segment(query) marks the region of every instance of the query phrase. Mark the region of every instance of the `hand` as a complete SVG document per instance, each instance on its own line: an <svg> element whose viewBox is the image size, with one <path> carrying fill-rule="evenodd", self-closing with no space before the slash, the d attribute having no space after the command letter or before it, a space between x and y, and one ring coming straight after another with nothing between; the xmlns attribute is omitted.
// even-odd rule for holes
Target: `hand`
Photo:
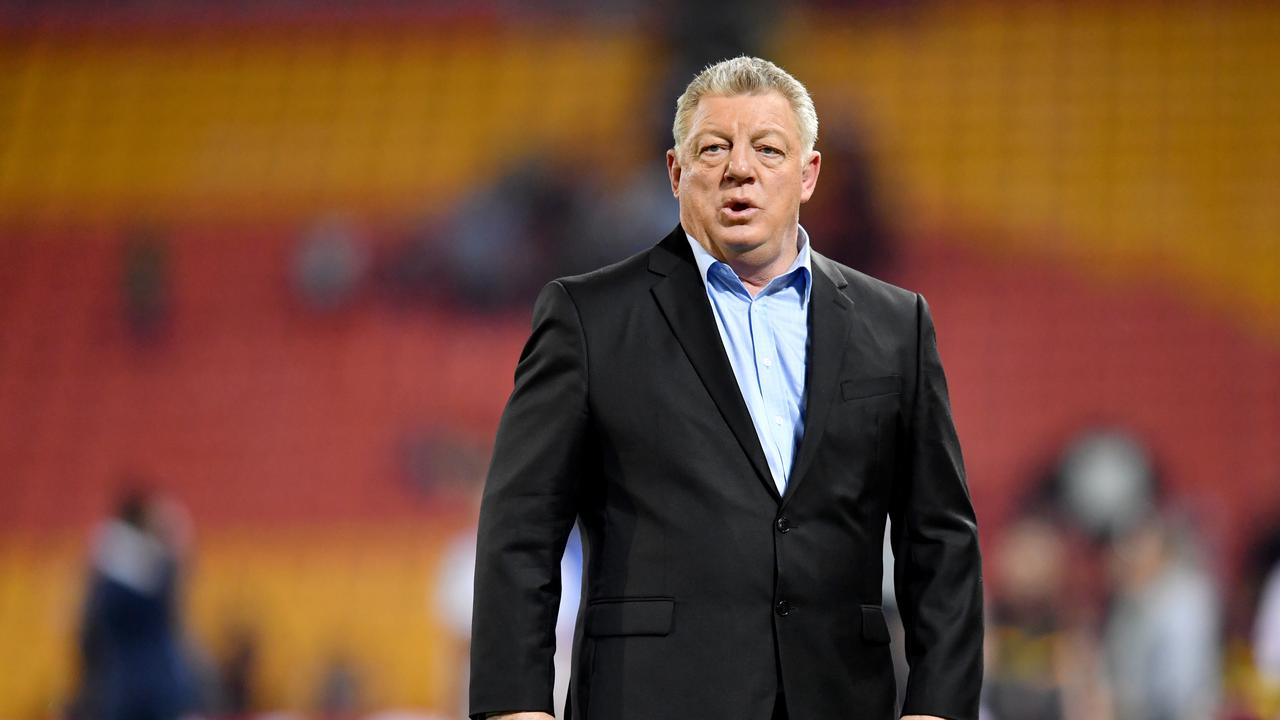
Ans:
<svg viewBox="0 0 1280 720"><path fill-rule="evenodd" d="M509 713L491 714L487 716L488 720L555 720L552 715L540 712L517 712L513 713Z"/></svg>

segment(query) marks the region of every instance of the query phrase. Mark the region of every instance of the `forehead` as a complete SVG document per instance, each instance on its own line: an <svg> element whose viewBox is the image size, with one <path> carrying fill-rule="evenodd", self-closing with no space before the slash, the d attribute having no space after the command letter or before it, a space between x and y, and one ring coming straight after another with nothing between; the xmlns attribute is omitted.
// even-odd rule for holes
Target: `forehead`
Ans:
<svg viewBox="0 0 1280 720"><path fill-rule="evenodd" d="M795 114L786 98L777 91L770 91L765 93L729 96L706 96L700 99L693 113L690 124L690 136L712 131L757 133L771 131L782 133L791 139L798 140L799 132Z"/></svg>

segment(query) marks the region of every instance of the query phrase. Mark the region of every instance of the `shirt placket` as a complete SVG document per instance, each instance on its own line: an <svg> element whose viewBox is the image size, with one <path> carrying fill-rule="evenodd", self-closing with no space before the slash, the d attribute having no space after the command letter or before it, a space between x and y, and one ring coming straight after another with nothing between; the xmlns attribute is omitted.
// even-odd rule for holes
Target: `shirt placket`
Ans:
<svg viewBox="0 0 1280 720"><path fill-rule="evenodd" d="M769 309L774 299L772 287L755 298L751 304L752 345L761 407L765 410L766 435L771 446L769 450L772 466L781 486L785 487L789 470L782 438L788 436L787 421L788 412L784 406L785 396L781 381L776 335L770 322Z"/></svg>

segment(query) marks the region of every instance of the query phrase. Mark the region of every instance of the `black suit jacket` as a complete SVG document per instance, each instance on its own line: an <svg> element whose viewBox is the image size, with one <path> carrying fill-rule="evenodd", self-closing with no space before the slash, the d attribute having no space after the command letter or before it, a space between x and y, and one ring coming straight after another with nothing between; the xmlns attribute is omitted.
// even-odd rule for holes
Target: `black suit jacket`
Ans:
<svg viewBox="0 0 1280 720"><path fill-rule="evenodd" d="M923 298L813 254L805 430L785 494L779 496L726 354L683 229L677 228L659 246L615 265L547 285L535 304L533 330L516 369L515 386L500 423L480 515L472 644L471 713L552 709L553 630L560 595L559 560L575 519L581 524L585 571L569 701L570 717L591 720L768 720L779 691L795 720L889 719L894 711L895 686L881 601L882 545L886 517L892 517L897 589L911 670L903 712L976 719L982 660L982 596L976 527L930 316Z"/></svg>

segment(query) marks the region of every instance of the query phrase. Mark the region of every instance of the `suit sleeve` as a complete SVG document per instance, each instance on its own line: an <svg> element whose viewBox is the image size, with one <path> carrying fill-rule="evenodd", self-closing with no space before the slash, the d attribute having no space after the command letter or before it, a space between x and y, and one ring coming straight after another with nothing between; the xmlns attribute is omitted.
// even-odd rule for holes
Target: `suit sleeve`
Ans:
<svg viewBox="0 0 1280 720"><path fill-rule="evenodd" d="M938 351L933 323L924 297L916 296L916 346L914 385L908 400L900 480L891 511L897 599L906 631L905 648L910 669L903 713L933 715L956 720L976 720L983 669L983 624L981 566L975 515L967 488L962 456L950 409L947 386Z"/></svg>
<svg viewBox="0 0 1280 720"><path fill-rule="evenodd" d="M470 713L473 718L500 711L553 711L555 625L560 599L560 561L577 512L577 489L580 482L587 427L586 364L585 343L577 311L566 289L557 281L544 288L535 304L532 330L515 372L515 385L501 419L481 506L477 544L471 656Z"/></svg>

